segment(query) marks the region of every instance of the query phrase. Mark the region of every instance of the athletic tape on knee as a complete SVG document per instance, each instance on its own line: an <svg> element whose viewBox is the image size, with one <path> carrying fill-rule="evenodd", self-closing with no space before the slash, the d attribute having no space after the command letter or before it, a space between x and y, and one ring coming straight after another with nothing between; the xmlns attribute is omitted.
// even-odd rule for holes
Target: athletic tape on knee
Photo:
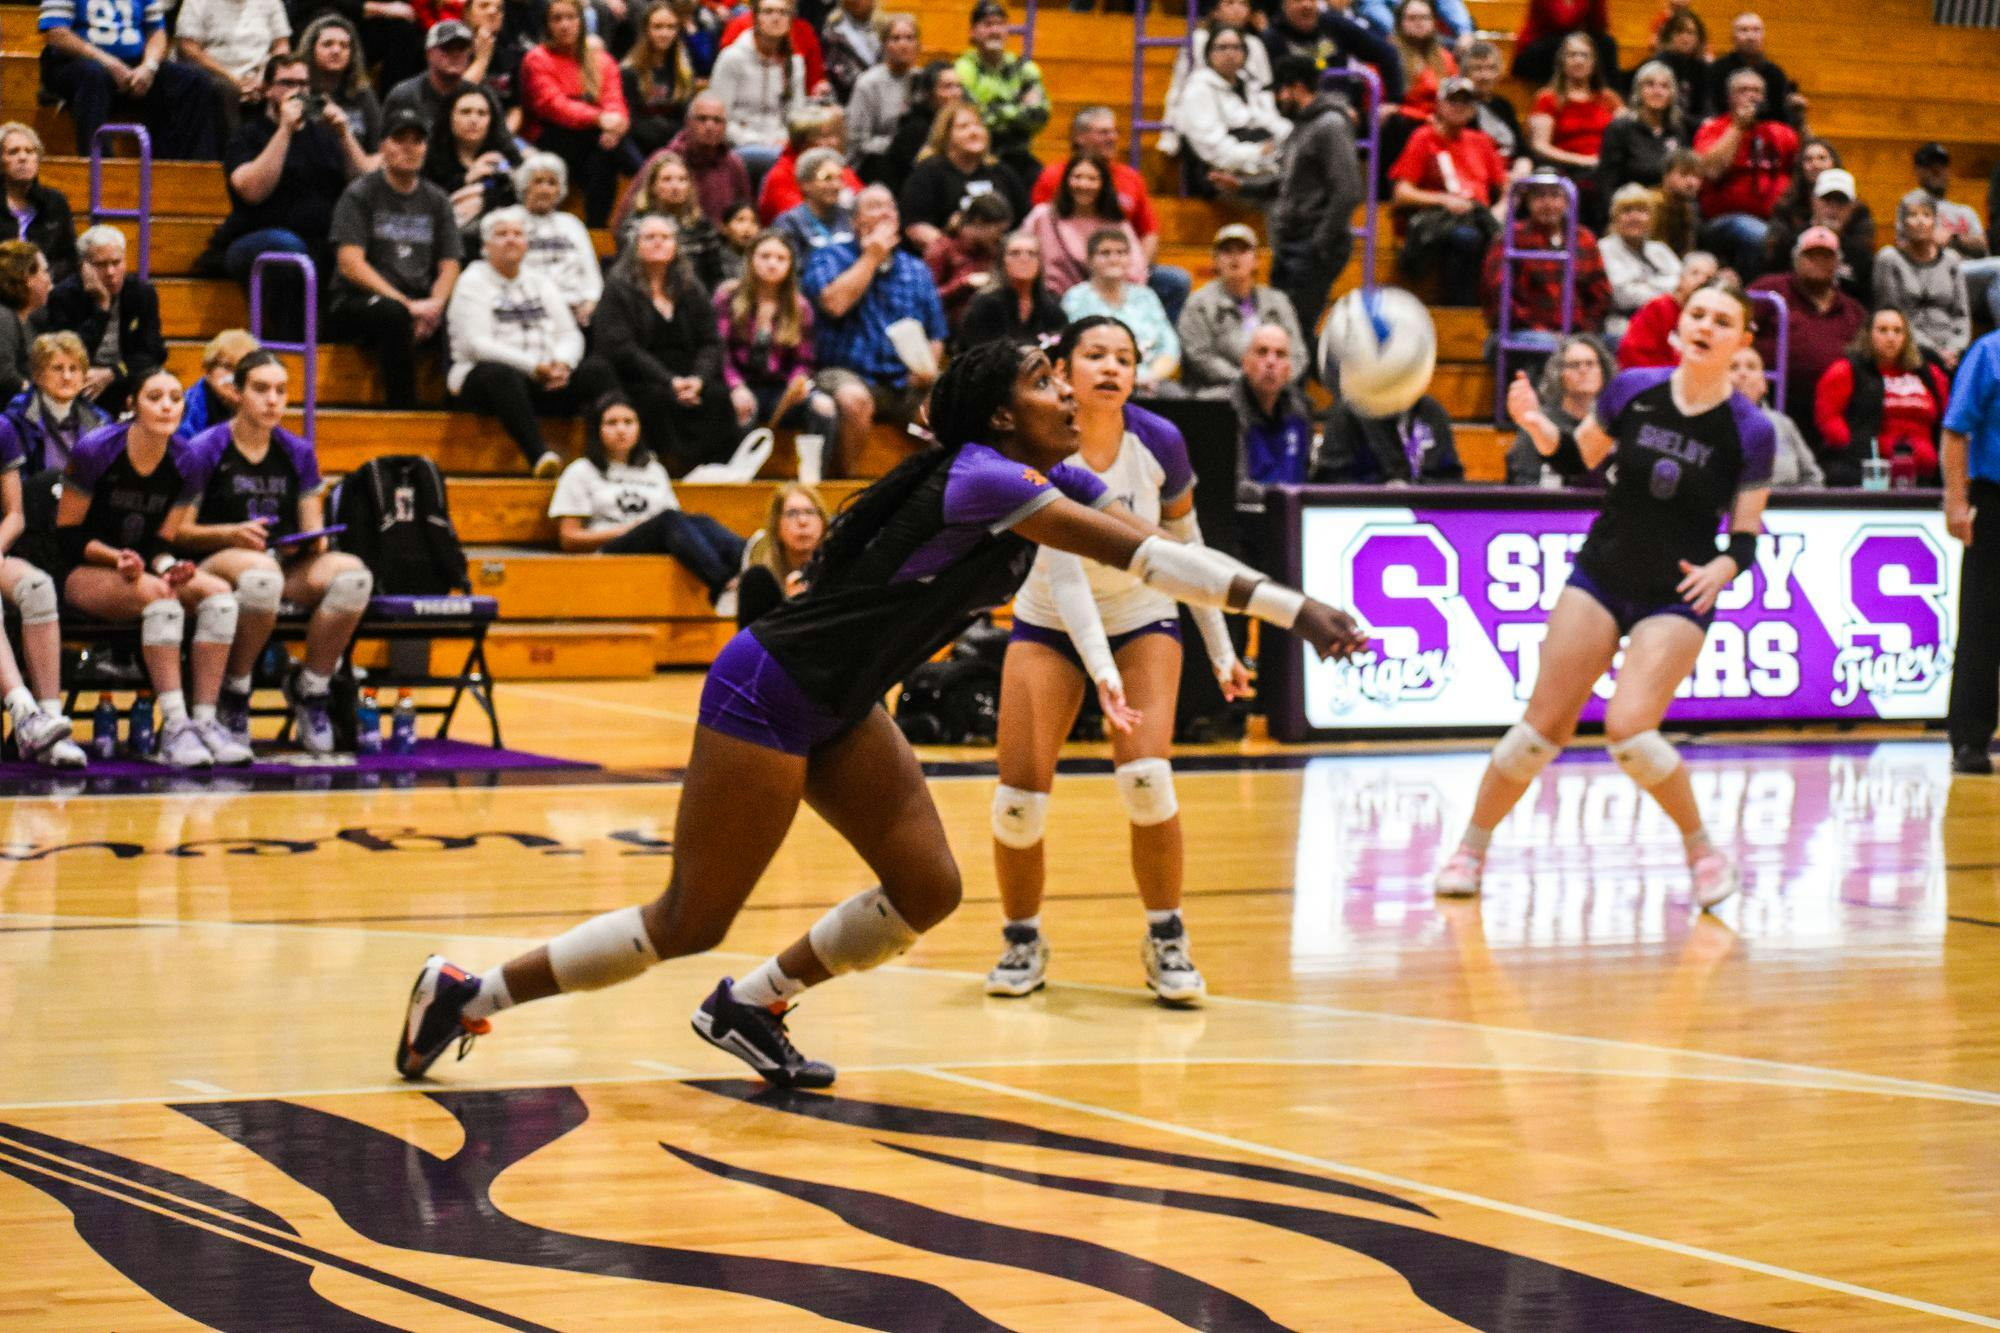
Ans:
<svg viewBox="0 0 2000 1333"><path fill-rule="evenodd" d="M1147 827L1166 822L1178 813L1171 763L1163 758L1148 758L1134 761L1117 767L1114 774L1130 822L1135 826Z"/></svg>
<svg viewBox="0 0 2000 1333"><path fill-rule="evenodd" d="M546 947L551 971L560 989L565 993L606 988L640 975L659 960L645 926L641 908L635 906L598 915L549 941Z"/></svg>
<svg viewBox="0 0 2000 1333"><path fill-rule="evenodd" d="M178 600L168 598L149 603L143 608L141 616L141 641L143 646L179 646L183 638L186 614Z"/></svg>
<svg viewBox="0 0 2000 1333"><path fill-rule="evenodd" d="M1608 748L1611 756L1626 773L1643 788L1650 790L1671 775L1681 763L1678 751L1656 730L1649 730L1623 740L1611 743Z"/></svg>
<svg viewBox="0 0 2000 1333"><path fill-rule="evenodd" d="M285 579L277 569L251 568L243 571L236 580L235 596L241 611L261 615L275 615L279 612Z"/></svg>
<svg viewBox="0 0 2000 1333"><path fill-rule="evenodd" d="M1002 784L996 788L992 809L992 830L996 841L1011 848L1025 850L1040 843L1044 835L1049 794L1016 788Z"/></svg>
<svg viewBox="0 0 2000 1333"><path fill-rule="evenodd" d="M13 592L13 599L18 609L23 627L55 622L59 616L57 591L52 577L38 569L32 569L16 582Z"/></svg>
<svg viewBox="0 0 2000 1333"><path fill-rule="evenodd" d="M337 614L352 614L365 611L371 598L374 584L372 572L364 568L343 571L333 577L320 604L322 608Z"/></svg>
<svg viewBox="0 0 2000 1333"><path fill-rule="evenodd" d="M1561 749L1523 721L1512 726L1492 751L1490 761L1492 768L1503 777L1522 783L1532 782Z"/></svg>
<svg viewBox="0 0 2000 1333"><path fill-rule="evenodd" d="M239 604L235 594L226 592L211 595L200 602L196 607L194 642L201 644L230 644L234 640L239 611Z"/></svg>
<svg viewBox="0 0 2000 1333"><path fill-rule="evenodd" d="M850 897L817 920L807 935L814 953L831 974L838 975L880 967L906 951L919 937L895 909L879 886Z"/></svg>

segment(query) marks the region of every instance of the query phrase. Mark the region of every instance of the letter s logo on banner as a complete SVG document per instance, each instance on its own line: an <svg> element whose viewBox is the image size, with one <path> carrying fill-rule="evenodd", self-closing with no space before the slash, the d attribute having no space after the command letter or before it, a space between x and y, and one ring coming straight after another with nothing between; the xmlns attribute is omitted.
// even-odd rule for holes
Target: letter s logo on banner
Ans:
<svg viewBox="0 0 2000 1333"><path fill-rule="evenodd" d="M1845 707L1864 694L1874 700L1888 695L1926 692L1950 672L1953 658L1949 627L1947 556L1930 533L1916 526L1864 526L1848 546L1844 559L1845 601L1851 621L1841 628L1832 702Z"/></svg>
<svg viewBox="0 0 2000 1333"><path fill-rule="evenodd" d="M1450 623L1444 605L1459 596L1458 553L1427 523L1386 523L1363 526L1343 553L1341 577L1345 602L1371 635L1370 649L1334 666L1334 708L1343 712L1363 701L1381 704L1438 697L1449 683Z"/></svg>

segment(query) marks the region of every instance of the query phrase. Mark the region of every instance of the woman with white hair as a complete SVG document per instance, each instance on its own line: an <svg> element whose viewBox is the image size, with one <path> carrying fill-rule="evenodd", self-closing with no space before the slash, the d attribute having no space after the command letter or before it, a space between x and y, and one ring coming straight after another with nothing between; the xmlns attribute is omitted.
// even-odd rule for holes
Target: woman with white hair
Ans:
<svg viewBox="0 0 2000 1333"><path fill-rule="evenodd" d="M513 206L493 211L482 220L483 257L467 267L453 290L446 319L451 344L447 387L464 409L497 418L538 477L554 477L562 468L562 458L549 448L541 432L538 415L568 415L575 405L569 377L583 357L584 343L564 293L544 276L526 269L528 218L525 208Z"/></svg>
<svg viewBox="0 0 2000 1333"><path fill-rule="evenodd" d="M525 212L528 248L523 264L524 271L540 275L567 298L578 326L587 328L603 289L602 271L588 230L578 217L559 208L569 189L567 163L553 152L530 152L513 174L515 191Z"/></svg>

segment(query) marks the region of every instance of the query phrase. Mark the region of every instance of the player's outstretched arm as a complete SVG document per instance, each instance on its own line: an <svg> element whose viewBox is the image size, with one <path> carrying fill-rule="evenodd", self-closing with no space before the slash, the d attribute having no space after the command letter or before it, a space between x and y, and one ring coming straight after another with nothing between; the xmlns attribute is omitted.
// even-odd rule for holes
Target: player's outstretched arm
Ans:
<svg viewBox="0 0 2000 1333"><path fill-rule="evenodd" d="M1365 648L1367 640L1349 616L1251 570L1206 547L1182 545L1160 535L1143 536L1124 520L1063 498L1051 503L1014 525L1013 531L1028 540L1132 572L1148 584L1187 604L1246 613L1295 633L1324 657L1343 657Z"/></svg>

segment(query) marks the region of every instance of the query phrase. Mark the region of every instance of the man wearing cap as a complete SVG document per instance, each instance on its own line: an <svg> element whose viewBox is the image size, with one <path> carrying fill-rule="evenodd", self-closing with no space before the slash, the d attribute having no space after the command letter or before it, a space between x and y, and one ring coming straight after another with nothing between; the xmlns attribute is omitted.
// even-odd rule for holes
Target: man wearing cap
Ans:
<svg viewBox="0 0 2000 1333"><path fill-rule="evenodd" d="M439 123L446 115L449 102L466 83L465 75L472 59L474 39L470 28L461 21L449 19L432 26L425 40L425 71L395 85L385 97L383 105L385 119L399 109L411 110L428 124Z"/></svg>
<svg viewBox="0 0 2000 1333"><path fill-rule="evenodd" d="M1278 109L1295 123L1281 151L1279 192L1270 214L1269 227L1273 249L1272 283L1288 297L1301 331L1315 331L1332 287L1349 260L1353 248L1352 213L1365 194L1349 105L1338 92L1318 90L1318 73L1308 59L1287 56L1274 73L1274 94ZM1469 80L1447 79L1444 87L1460 98L1474 96ZM1304 367L1310 361L1301 354L1297 363Z"/></svg>
<svg viewBox="0 0 2000 1333"><path fill-rule="evenodd" d="M356 179L346 188L334 210L331 234L338 269L328 314L334 335L371 347L379 358L387 407L415 407L414 369L418 346L437 335L462 262L462 239L450 201L443 189L420 175L430 126L416 110L403 106L385 113L380 168Z"/></svg>
<svg viewBox="0 0 2000 1333"><path fill-rule="evenodd" d="M1867 309L1837 286L1841 257L1839 237L1826 226L1809 227L1795 243L1790 271L1766 276L1750 284L1753 292L1774 292L1787 306L1788 351L1785 412L1798 424L1807 441L1817 448L1820 438L1814 411L1816 386L1828 367L1846 355L1847 346L1867 321ZM1759 309L1757 347L1766 365L1776 366L1775 321L1766 309Z"/></svg>
<svg viewBox="0 0 2000 1333"><path fill-rule="evenodd" d="M1216 278L1192 293L1176 325L1182 349L1181 384L1186 391L1198 397L1227 398L1240 372L1251 334L1262 325L1274 325L1287 331L1291 362L1300 369L1308 365L1302 331L1289 297L1274 287L1256 282L1258 262L1256 233L1244 223L1229 223L1216 232L1212 248Z"/></svg>
<svg viewBox="0 0 2000 1333"><path fill-rule="evenodd" d="M1562 318L1564 266L1554 259L1521 260L1515 264L1510 291L1510 328L1515 331L1541 331L1552 335L1570 331L1592 333L1601 331L1610 306L1610 286L1596 238L1589 229L1579 224L1575 230L1572 322L1565 328ZM1529 184L1525 209L1515 218L1513 244L1516 249L1562 250L1566 239L1567 198L1556 184ZM1486 253L1482 279L1482 305L1489 327L1498 330L1505 245L1496 237ZM1534 374L1537 366L1523 362L1521 367ZM1555 343L1553 335L1546 345L1553 351Z"/></svg>
<svg viewBox="0 0 2000 1333"><path fill-rule="evenodd" d="M1962 361L1942 424L1941 451L1947 531L1964 544L1958 607L1958 633L1947 715L1954 771L1965 774L1992 774L1989 748L2000 718L2000 332L1977 340Z"/></svg>
<svg viewBox="0 0 2000 1333"><path fill-rule="evenodd" d="M1700 196L1701 215L1709 220L1702 229L1703 244L1746 278L1762 271L1770 217L1790 183L1799 150L1799 135L1784 123L1759 117L1766 90L1763 75L1744 67L1728 79L1728 110L1703 122L1694 135L1693 148L1707 182Z"/></svg>
<svg viewBox="0 0 2000 1333"><path fill-rule="evenodd" d="M1071 136L1072 157L1096 157L1108 163L1112 186L1126 219L1138 237L1148 269L1147 285L1160 297L1170 319L1178 319L1191 291L1191 277L1184 268L1155 263L1159 240L1159 225L1144 177L1126 161L1120 150L1120 136L1116 114L1109 106L1097 105L1083 107L1073 116ZM1029 200L1030 206L1051 202L1058 191L1066 162L1053 162L1045 166L1033 185Z"/></svg>
<svg viewBox="0 0 2000 1333"><path fill-rule="evenodd" d="M218 103L223 115L224 139L231 137L241 123L245 108L252 107L264 96L264 64L271 56L288 49L292 28L281 0L183 0L174 19L176 50L182 60L205 73L216 87Z"/></svg>
<svg viewBox="0 0 2000 1333"><path fill-rule="evenodd" d="M1876 241L1876 223L1867 204L1859 200L1854 175L1841 167L1824 168L1815 182L1805 218L1783 223L1774 215L1767 241L1765 271L1773 271L1788 265L1799 234L1809 227L1823 226L1840 237L1841 265L1837 279L1840 289L1866 304L1872 302Z"/></svg>
<svg viewBox="0 0 2000 1333"><path fill-rule="evenodd" d="M1034 138L1048 122L1051 106L1037 64L1008 54L1007 48L1009 24L1006 9L996 0L976 0L970 19L970 48L959 56L955 68L966 96L980 108L992 137L992 152L1025 186L1037 181L1043 166L1028 149Z"/></svg>
<svg viewBox="0 0 2000 1333"><path fill-rule="evenodd" d="M1466 89L1454 87L1450 95L1441 94L1433 121L1417 129L1390 170L1398 233L1403 240L1398 267L1407 280L1434 281L1439 301L1448 305L1471 305L1479 295L1481 263L1489 240L1499 229L1494 209L1508 180L1508 169L1491 138L1473 126L1477 113L1477 99Z"/></svg>
<svg viewBox="0 0 2000 1333"><path fill-rule="evenodd" d="M1994 313L1995 322L2000 324L2000 284L1993 280L2000 275L2000 259L1990 256L1989 241L1977 210L1946 198L1950 185L1950 157L1948 149L1939 142L1927 142L1916 150L1913 161L1919 185L1904 195L1898 208L1923 199L1933 204L1936 220L1936 240L1959 255L1971 300L1976 305L1983 300Z"/></svg>

